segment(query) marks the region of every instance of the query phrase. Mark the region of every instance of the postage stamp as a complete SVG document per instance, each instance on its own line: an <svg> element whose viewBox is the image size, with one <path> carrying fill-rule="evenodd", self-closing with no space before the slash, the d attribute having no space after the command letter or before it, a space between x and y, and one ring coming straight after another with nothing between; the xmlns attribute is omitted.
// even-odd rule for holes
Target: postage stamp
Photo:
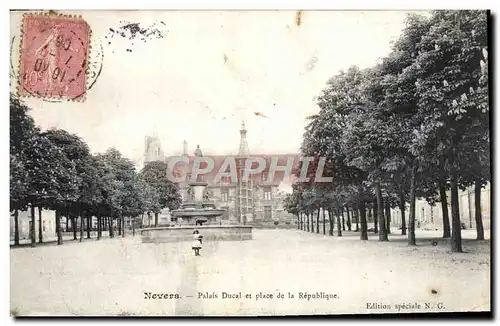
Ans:
<svg viewBox="0 0 500 326"><path fill-rule="evenodd" d="M492 243L493 221L490 102L491 13L487 10L392 10L67 10L43 14L21 9L10 11L10 146L9 251L10 315L14 317L106 316L121 317L270 317L335 316L365 319L382 316L410 318L492 316Z"/></svg>
<svg viewBox="0 0 500 326"><path fill-rule="evenodd" d="M88 67L89 48L91 32L89 25L80 17L48 14L24 14L22 27L22 37L19 55L19 83L18 92L20 96L32 96L44 98L56 98L84 101L87 87L87 78L86 71Z"/></svg>

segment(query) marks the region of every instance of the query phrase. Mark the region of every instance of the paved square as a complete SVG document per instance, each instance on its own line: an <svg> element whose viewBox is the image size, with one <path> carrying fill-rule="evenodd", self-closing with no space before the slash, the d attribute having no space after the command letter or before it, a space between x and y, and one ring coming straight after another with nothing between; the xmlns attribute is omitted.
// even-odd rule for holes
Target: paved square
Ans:
<svg viewBox="0 0 500 326"><path fill-rule="evenodd" d="M465 253L449 253L449 242L440 239L437 246L432 246L432 237L439 238L440 232L417 232L418 248L407 247L405 236L392 235L389 242L377 242L377 235L370 235L370 241L360 242L358 232L345 232L343 237L331 237L294 230L254 230L254 240L235 242L209 242L204 244L201 257L194 257L189 242L177 243L141 244L140 236L69 243L11 250L11 309L22 315L222 315L325 314L394 312L398 303L405 312L413 311L424 312L423 308L412 310L415 303L432 305L426 311L469 311L490 309L490 241L473 241L476 232L467 230L463 231ZM144 292L154 294L180 294L180 299L148 299ZM367 304L391 305L391 310L367 309ZM222 291L233 297L224 299ZM283 294L285 298L277 298L278 292Z"/></svg>

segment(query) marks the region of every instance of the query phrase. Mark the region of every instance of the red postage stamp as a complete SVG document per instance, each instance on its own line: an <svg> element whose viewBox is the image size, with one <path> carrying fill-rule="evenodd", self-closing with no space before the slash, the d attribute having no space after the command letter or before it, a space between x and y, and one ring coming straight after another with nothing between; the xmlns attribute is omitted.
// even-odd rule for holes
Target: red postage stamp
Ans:
<svg viewBox="0 0 500 326"><path fill-rule="evenodd" d="M53 98L77 100L81 100L85 98L87 78L86 73L88 65L90 34L90 27L82 18L78 17L55 15L27 14L23 16L22 33L22 38L19 56L19 95L24 96L34 96L44 98Z"/></svg>

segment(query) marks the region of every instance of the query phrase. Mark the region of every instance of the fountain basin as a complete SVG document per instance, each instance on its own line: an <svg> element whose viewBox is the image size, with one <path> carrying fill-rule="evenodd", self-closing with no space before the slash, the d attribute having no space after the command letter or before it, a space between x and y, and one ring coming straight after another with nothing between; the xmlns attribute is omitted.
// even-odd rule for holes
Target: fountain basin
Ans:
<svg viewBox="0 0 500 326"><path fill-rule="evenodd" d="M162 243L186 241L193 241L193 230L198 230L203 237L203 242L218 241L229 241L252 240L252 226L244 225L218 225L196 226L184 225L186 226L147 228L141 230L142 242L145 243Z"/></svg>

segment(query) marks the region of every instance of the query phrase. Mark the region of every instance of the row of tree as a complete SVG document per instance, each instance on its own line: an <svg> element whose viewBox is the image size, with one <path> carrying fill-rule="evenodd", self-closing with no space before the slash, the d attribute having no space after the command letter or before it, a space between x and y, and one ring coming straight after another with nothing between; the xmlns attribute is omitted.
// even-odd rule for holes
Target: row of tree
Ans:
<svg viewBox="0 0 500 326"><path fill-rule="evenodd" d="M318 99L319 113L310 117L304 133L301 151L304 156L327 157L328 176L333 176L333 183L303 183L294 185L293 193L287 197L286 209L300 218L325 207L331 216L341 217L344 209L359 219L361 240L367 240L366 209L373 209L376 231L381 241L387 241L390 224L390 207L400 207L402 216L402 233L406 234L405 206L409 202L408 243L415 246L415 198L424 198L432 205L440 201L443 214L443 238L451 237L452 252L462 252L458 190L473 186L475 190L475 219L478 239L484 239L481 211L481 190L490 180L490 153L488 75L488 13L484 11L433 11L430 16L408 15L401 35L393 45L391 53L373 67L361 70L354 66L330 79ZM447 191L451 193L451 228L449 219Z"/></svg>
<svg viewBox="0 0 500 326"><path fill-rule="evenodd" d="M14 244L19 245L19 230L18 211L30 210L32 227L30 231L31 245L36 245L35 233L36 209L39 214L39 242L43 242L41 209L55 210L55 222L58 244L62 244L61 216L71 219L74 228L80 220L80 239L83 239L83 224L87 224L87 235L89 239L92 216L97 217L97 239L101 238L103 229L108 229L110 237L114 236L113 225L118 224L121 235L125 235L125 220L144 214L155 214L155 226L158 226L158 214L163 208L175 209L180 206L181 200L177 185L168 180L166 173L167 167L165 162L150 162L138 174L133 163L113 147L102 154L91 155L88 145L78 136L61 129L41 130L35 125L33 118L29 114L29 108L15 96L11 94L10 99L10 209L14 216Z"/></svg>

